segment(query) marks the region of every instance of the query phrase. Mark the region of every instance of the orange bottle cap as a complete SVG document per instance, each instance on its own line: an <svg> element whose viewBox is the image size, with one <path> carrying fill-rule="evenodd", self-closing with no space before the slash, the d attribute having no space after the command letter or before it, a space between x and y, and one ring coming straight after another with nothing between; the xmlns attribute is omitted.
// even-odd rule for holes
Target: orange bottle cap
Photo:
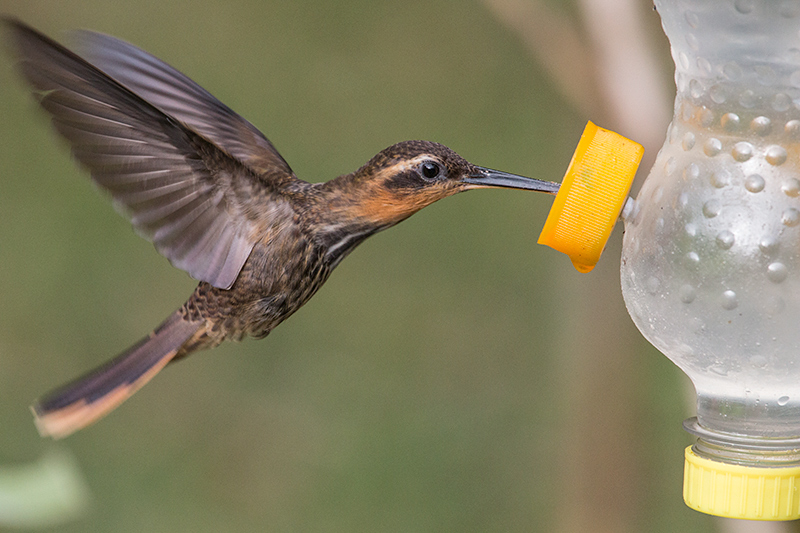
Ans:
<svg viewBox="0 0 800 533"><path fill-rule="evenodd" d="M597 127L593 122L588 122L565 175L538 240L538 244L544 244L568 255L576 269L581 272L590 272L597 263L623 207L644 151L641 145L609 130Z"/></svg>

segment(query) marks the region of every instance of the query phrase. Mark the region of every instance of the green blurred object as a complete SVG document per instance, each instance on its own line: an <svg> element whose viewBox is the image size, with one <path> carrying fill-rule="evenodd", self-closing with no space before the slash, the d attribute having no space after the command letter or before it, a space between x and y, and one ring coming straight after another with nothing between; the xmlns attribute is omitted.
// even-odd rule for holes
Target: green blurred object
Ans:
<svg viewBox="0 0 800 533"><path fill-rule="evenodd" d="M91 499L89 490L74 458L63 451L50 451L39 460L32 464L17 466L0 466L0 527L29 528L37 528L50 527L77 519L86 513Z"/></svg>

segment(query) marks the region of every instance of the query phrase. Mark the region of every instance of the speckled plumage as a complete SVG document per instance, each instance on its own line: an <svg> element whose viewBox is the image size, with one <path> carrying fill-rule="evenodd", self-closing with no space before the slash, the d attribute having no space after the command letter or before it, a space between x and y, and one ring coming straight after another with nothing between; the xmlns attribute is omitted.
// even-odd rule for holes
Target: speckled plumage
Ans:
<svg viewBox="0 0 800 533"><path fill-rule="evenodd" d="M54 127L69 142L73 155L141 234L153 242L160 254L201 282L188 300L147 337L101 367L40 399L33 408L40 433L61 438L101 418L129 397L172 360L228 340L263 337L311 298L343 258L366 238L401 221L434 201L467 189L500 186L555 193L557 185L474 166L443 145L425 141L406 141L384 149L356 172L319 184L299 180L271 143L257 129L180 72L128 43L92 32L77 33L79 56L19 21L5 19L12 53L41 106L50 114Z"/></svg>

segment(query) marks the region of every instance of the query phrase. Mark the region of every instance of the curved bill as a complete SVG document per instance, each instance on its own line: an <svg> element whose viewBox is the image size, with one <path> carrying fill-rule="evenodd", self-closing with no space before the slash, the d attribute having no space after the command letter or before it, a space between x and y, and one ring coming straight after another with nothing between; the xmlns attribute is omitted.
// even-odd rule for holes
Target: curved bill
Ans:
<svg viewBox="0 0 800 533"><path fill-rule="evenodd" d="M531 178L482 167L474 167L474 172L461 180L462 182L479 187L507 188L522 189L555 194L559 191L560 184Z"/></svg>

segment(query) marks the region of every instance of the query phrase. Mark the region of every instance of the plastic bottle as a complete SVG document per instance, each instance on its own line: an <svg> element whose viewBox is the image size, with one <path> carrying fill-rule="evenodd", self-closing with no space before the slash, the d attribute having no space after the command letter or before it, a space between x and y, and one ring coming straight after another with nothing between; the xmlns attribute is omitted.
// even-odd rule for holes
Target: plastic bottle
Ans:
<svg viewBox="0 0 800 533"><path fill-rule="evenodd" d="M622 290L629 312L642 334L690 377L697 392L697 417L684 424L699 439L686 453L685 500L691 507L711 514L764 520L800 518L800 0L655 0L671 45L677 89L674 113L666 141L637 197L638 210L626 219L621 268Z"/></svg>

